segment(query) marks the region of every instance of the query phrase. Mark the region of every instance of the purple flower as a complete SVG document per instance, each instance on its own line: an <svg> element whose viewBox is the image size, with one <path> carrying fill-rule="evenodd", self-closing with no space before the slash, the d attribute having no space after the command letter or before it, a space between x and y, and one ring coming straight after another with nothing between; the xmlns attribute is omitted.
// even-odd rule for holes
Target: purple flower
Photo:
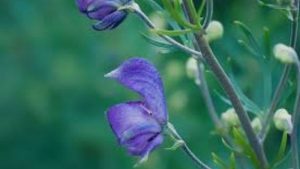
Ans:
<svg viewBox="0 0 300 169"><path fill-rule="evenodd" d="M164 94L163 85L159 73L153 65L144 59L138 58L132 58L125 62L116 69L104 76L117 80L119 83L136 92L142 97L141 101L134 101L118 104L113 106L107 111L107 115L110 125L120 144L127 149L128 152L133 155L142 157L142 159L146 159L151 151L161 144L163 141L163 136L162 131L167 122L168 118Z"/></svg>
<svg viewBox="0 0 300 169"><path fill-rule="evenodd" d="M127 11L123 10L119 10L120 8L121 7L126 5L133 1L131 0L76 0L76 3L79 8L80 11L85 14L91 19L100 21L93 25L93 29L100 30L109 30L113 29L119 25L126 17L128 13Z"/></svg>

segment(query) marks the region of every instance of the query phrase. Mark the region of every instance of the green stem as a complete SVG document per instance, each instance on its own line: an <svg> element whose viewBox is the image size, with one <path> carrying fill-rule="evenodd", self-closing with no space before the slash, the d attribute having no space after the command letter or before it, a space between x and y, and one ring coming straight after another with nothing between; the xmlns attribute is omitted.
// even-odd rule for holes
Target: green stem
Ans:
<svg viewBox="0 0 300 169"><path fill-rule="evenodd" d="M237 95L229 78L216 58L209 45L207 41L203 36L203 34L199 33L195 35L196 41L199 48L206 62L214 73L227 94L232 103L232 104L236 111L241 122L243 128L252 147L253 148L262 169L266 169L268 168L268 164L262 144L261 144L256 136L256 135L252 128L249 116L248 115L245 111ZM213 6L213 2L212 0L208 0L207 3L208 13L206 17L206 22L204 23L209 23L212 17L212 13L213 9L211 9ZM186 9L189 15L192 11L190 10L186 4ZM185 0L182 2L184 3L187 1ZM194 22L193 19L192 22Z"/></svg>
<svg viewBox="0 0 300 169"><path fill-rule="evenodd" d="M284 68L284 69L277 87L275 91L273 99L270 107L268 113L267 111L266 119L263 124L263 127L259 135L259 139L260 138L262 142L264 141L266 136L268 132L268 127L270 123L275 112L276 107L279 101L287 82L288 81L290 72L292 67L291 65L286 65ZM290 44L291 47L296 48L298 33L298 29L299 21L298 23L299 11L299 0L294 0L294 3L292 9L292 15L293 19L291 23L291 27Z"/></svg>
<svg viewBox="0 0 300 169"><path fill-rule="evenodd" d="M216 58L210 47L208 43L205 39L201 34L198 34L196 38L198 44L202 53L204 58L211 69L214 73L219 82L222 86L231 101L232 104L238 116L242 126L245 132L250 144L254 150L255 153L262 169L266 169L268 168L268 164L263 147L252 128L249 116L248 115L244 109L240 100L237 95L229 78Z"/></svg>
<svg viewBox="0 0 300 169"><path fill-rule="evenodd" d="M299 160L298 135L297 137L299 124L300 116L300 69L300 64L299 59L298 57L296 61L297 75L297 90L295 104L293 115L293 130L291 136L291 142L292 160L293 168L295 169L299 169ZM298 29L299 9L299 0L295 0L293 4L293 9L292 13L293 17L292 27L291 46L295 49L297 42Z"/></svg>
<svg viewBox="0 0 300 169"><path fill-rule="evenodd" d="M300 63L298 58L296 62L297 74L297 90L295 104L293 115L293 129L291 135L291 149L292 153L293 169L299 169L299 158L298 137L297 138L299 124L300 116Z"/></svg>
<svg viewBox="0 0 300 169"><path fill-rule="evenodd" d="M194 59L202 59L202 55L201 52L196 51L188 47L181 44L175 40L170 37L165 35L159 34L159 36L171 44L185 52L189 54L190 54L196 58ZM138 4L134 3L128 7L143 20L149 28L154 29L156 29L156 26L154 24L148 17L140 8Z"/></svg>
<svg viewBox="0 0 300 169"><path fill-rule="evenodd" d="M203 29L205 30L208 26L211 20L212 20L213 14L213 0L205 0L207 1L206 4L206 12L205 19L203 25Z"/></svg>
<svg viewBox="0 0 300 169"><path fill-rule="evenodd" d="M223 125L220 120L216 112L215 107L212 100L209 90L207 82L205 77L204 70L204 66L202 62L198 60L197 61L197 70L198 72L197 77L199 80L200 84L198 84L199 87L202 93L204 99L207 106L210 117L212 120L217 130L219 130L221 129Z"/></svg>
<svg viewBox="0 0 300 169"><path fill-rule="evenodd" d="M177 132L173 125L170 123L168 123L167 126L167 128L171 135L173 137L177 140L183 141L183 143L181 147L184 152L185 152L197 166L198 168L203 169L212 169L203 162L199 159L197 157L191 150L183 139Z"/></svg>
<svg viewBox="0 0 300 169"><path fill-rule="evenodd" d="M193 0L186 0L186 6L190 9L191 13L190 11L191 16L190 14L191 19L195 21L196 22L192 22L192 24L199 25L200 25L200 17L198 15L194 5Z"/></svg>
<svg viewBox="0 0 300 169"><path fill-rule="evenodd" d="M218 116L216 112L215 107L212 100L209 90L207 82L205 76L204 69L204 65L202 61L200 60L196 60L197 62L197 77L196 77L200 82L201 83L196 85L200 88L200 89L206 104L208 111L210 117L217 131L219 131L221 128L222 130L223 125ZM191 3L190 0L183 0L183 5L184 11L188 20L193 24L197 23L197 19L193 16L198 13L191 7L195 6L193 5L188 4ZM193 42L194 50L195 48L198 52L200 50L198 44L193 40L194 44ZM226 141L230 142L230 140L228 136L224 136ZM194 38L196 37L194 36L193 36Z"/></svg>

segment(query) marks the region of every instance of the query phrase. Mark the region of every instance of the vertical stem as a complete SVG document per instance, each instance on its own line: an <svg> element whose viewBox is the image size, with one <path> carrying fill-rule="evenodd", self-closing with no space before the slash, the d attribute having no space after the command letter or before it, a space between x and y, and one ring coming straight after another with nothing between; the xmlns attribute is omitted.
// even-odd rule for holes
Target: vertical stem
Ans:
<svg viewBox="0 0 300 169"><path fill-rule="evenodd" d="M216 58L210 47L208 43L205 39L201 34L197 34L196 39L201 51L204 58L211 69L214 73L219 82L222 86L231 101L234 108L238 116L242 126L245 132L250 144L254 150L255 153L262 169L266 169L268 168L268 164L262 144L259 141L251 125L250 119L248 115L245 111L235 91L231 82L220 64Z"/></svg>
<svg viewBox="0 0 300 169"><path fill-rule="evenodd" d="M297 74L297 90L293 117L293 130L291 136L291 142L292 156L293 168L295 169L299 169L299 157L298 152L299 154L298 143L298 136L297 138L300 116L299 118L300 110L300 66L299 59L298 57L296 62ZM292 13L293 19L292 25L291 40L292 47L295 49L297 41L298 26L299 8L299 0L295 0L293 4L293 9Z"/></svg>
<svg viewBox="0 0 300 169"><path fill-rule="evenodd" d="M259 134L259 137L262 143L264 141L267 134L268 128L269 125L272 120L272 118L275 112L276 107L282 94L282 93L287 81L288 81L291 68L291 66L289 65L285 65L282 75L280 79L279 84L276 89L274 95L271 105L268 111L264 121L262 129Z"/></svg>
<svg viewBox="0 0 300 169"><path fill-rule="evenodd" d="M263 125L263 127L259 135L260 139L263 141L265 138L267 134L268 126L273 116L277 105L279 101L282 94L284 88L289 78L289 76L291 69L292 66L291 65L287 65L285 66L278 85L275 91L273 99L269 110L267 114L266 119ZM298 27L299 21L298 23L299 11L299 0L294 0L294 2L292 5L292 17L293 19L291 23L291 27L290 44L291 47L296 48L298 33Z"/></svg>
<svg viewBox="0 0 300 169"><path fill-rule="evenodd" d="M295 104L293 115L293 129L291 135L291 147L292 155L293 169L299 169L299 159L298 136L297 137L298 131L300 117L300 65L299 60L298 58L296 62L297 74L297 90Z"/></svg>
<svg viewBox="0 0 300 169"><path fill-rule="evenodd" d="M246 134L250 144L254 150L259 161L262 169L266 169L268 168L268 164L262 144L261 144L256 136L256 135L252 128L249 116L248 115L245 111L234 89L232 84L227 75L213 53L208 43L203 36L203 34L199 33L194 35L196 39L197 43L197 44L206 62L210 67L216 76L219 82L222 86L227 94L232 103L233 106L236 111L239 118L242 126ZM207 26L209 23L212 17L213 5L213 1L211 0L207 0L207 13L206 20L203 27ZM190 14L191 10L186 6L185 5L187 12L188 10L188 14ZM187 0L182 1L185 3L186 1Z"/></svg>
<svg viewBox="0 0 300 169"><path fill-rule="evenodd" d="M198 168L203 169L212 169L209 167L199 159L197 157L191 150L187 145L180 135L177 132L174 127L171 123L168 123L167 127L173 137L177 140L181 140L185 143L182 146L182 150L186 153L197 166ZM161 37L170 43L188 53L197 56L195 59L199 60L202 58L202 54L199 52L182 45L176 41L169 37L164 35L160 35ZM134 11L150 28L155 29L155 25L152 22L144 13L139 7L137 4L134 4L133 9Z"/></svg>
<svg viewBox="0 0 300 169"><path fill-rule="evenodd" d="M173 125L170 123L167 124L168 130L170 132L171 136L175 138L177 140L183 141L183 145L181 147L184 152L190 157L197 166L198 168L203 169L212 169L204 163L199 159L197 157L191 150L187 145L185 141L182 138L177 132Z"/></svg>
<svg viewBox="0 0 300 169"><path fill-rule="evenodd" d="M204 99L207 106L210 117L212 120L217 130L220 130L223 125L222 124L216 112L215 107L212 100L207 83L204 72L204 66L198 59L197 61L198 75L197 79L198 78L201 84L198 85L202 93Z"/></svg>
<svg viewBox="0 0 300 169"><path fill-rule="evenodd" d="M197 71L198 71L196 79L197 77L201 83L202 84L196 84L198 85L200 89L206 104L208 111L210 117L213 122L216 129L217 130L221 129L223 125L222 124L216 112L215 107L212 100L207 83L204 72L204 66L200 59L199 61L197 58ZM189 3L193 3L189 0L183 0L183 4L184 12L189 21L193 24L199 24L197 18L194 17L194 16L196 12L193 8L195 6ZM193 38L193 43L194 49L195 49L199 51L200 50L198 45ZM227 139L226 139L226 140L230 141Z"/></svg>

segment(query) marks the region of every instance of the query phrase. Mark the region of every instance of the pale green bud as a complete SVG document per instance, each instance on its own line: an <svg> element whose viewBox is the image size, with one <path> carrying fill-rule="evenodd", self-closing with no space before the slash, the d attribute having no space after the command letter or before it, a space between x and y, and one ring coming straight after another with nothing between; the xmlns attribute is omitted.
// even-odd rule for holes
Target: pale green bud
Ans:
<svg viewBox="0 0 300 169"><path fill-rule="evenodd" d="M262 125L261 120L257 117L253 119L251 123L251 125L253 129L256 133L259 133L262 129Z"/></svg>
<svg viewBox="0 0 300 169"><path fill-rule="evenodd" d="M206 38L209 42L222 38L224 33L224 29L222 23L218 21L211 21L208 26L206 30L206 36L205 36Z"/></svg>
<svg viewBox="0 0 300 169"><path fill-rule="evenodd" d="M297 57L298 57L296 52L293 48L283 44L279 43L274 46L273 51L275 58L282 62L282 63L287 64L291 64L296 62Z"/></svg>
<svg viewBox="0 0 300 169"><path fill-rule="evenodd" d="M166 20L162 16L161 14L157 12L153 12L149 17L152 22L154 23L155 27L161 29L165 29L167 26Z"/></svg>
<svg viewBox="0 0 300 169"><path fill-rule="evenodd" d="M229 109L223 113L222 112L221 119L224 123L226 125L230 127L237 126L240 124L239 119L234 109L232 108Z"/></svg>
<svg viewBox="0 0 300 169"><path fill-rule="evenodd" d="M278 109L275 113L273 119L275 126L278 130L281 130L286 132L290 134L291 133L292 133L293 128L291 116L287 111L286 109Z"/></svg>
<svg viewBox="0 0 300 169"><path fill-rule="evenodd" d="M196 84L200 85L201 83L198 77L198 68L196 59L195 59L192 57L191 57L187 60L186 65L186 72L188 77L192 79L194 79Z"/></svg>

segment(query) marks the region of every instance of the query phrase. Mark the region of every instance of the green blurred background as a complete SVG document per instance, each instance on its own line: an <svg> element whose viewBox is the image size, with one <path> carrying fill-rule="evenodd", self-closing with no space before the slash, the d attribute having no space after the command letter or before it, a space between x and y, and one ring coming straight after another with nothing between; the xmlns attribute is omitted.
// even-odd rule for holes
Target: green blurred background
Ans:
<svg viewBox="0 0 300 169"><path fill-rule="evenodd" d="M186 54L176 52L164 54L149 44L142 38L140 33L148 31L137 17L130 15L126 21L116 30L105 32L99 32L92 30L90 26L93 22L89 20L78 11L73 0L68 1L56 0L0 0L0 160L0 169L128 169L133 167L137 159L131 157L122 149L118 146L116 140L109 127L104 112L110 105L137 98L137 96L111 80L105 79L103 75L116 67L127 58L134 56L141 56L150 60L158 67L164 81L170 118L198 156L211 165L211 152L215 152L226 159L229 153L218 137L212 134L213 128L201 95L193 80L187 78L185 71ZM234 70L236 77L244 91L254 100L260 102L262 92L260 88L261 74L258 63L244 50L238 45L237 41L242 35L238 28L231 23L235 20L240 20L246 23L260 39L262 32L262 28L267 25L271 30L271 42L288 42L289 27L288 22L284 16L275 11L259 7L254 0L215 0L216 5L214 18L219 20L225 25L225 35L222 39L212 44L220 60L232 57L235 62ZM149 161L138 168L145 169L182 169L195 168L189 160L181 151L167 151L163 149L172 146L171 142L167 140L161 147L151 155ZM229 107L213 93L214 100L219 114ZM269 141L266 147L270 151L274 146L278 146L280 135L275 132L273 140ZM210 72L207 72L211 89L220 89ZM275 64L274 82L278 81L281 66ZM141 1L142 8L151 13L150 7Z"/></svg>

